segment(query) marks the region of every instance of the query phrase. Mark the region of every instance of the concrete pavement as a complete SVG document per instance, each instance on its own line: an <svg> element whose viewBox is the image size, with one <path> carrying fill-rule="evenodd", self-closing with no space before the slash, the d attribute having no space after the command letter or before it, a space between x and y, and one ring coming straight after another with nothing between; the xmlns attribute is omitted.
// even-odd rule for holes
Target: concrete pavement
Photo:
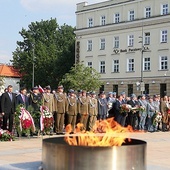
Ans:
<svg viewBox="0 0 170 170"><path fill-rule="evenodd" d="M51 137L55 137L55 134L54 136L32 137L29 139L25 137L20 138L15 141L9 142L0 142L0 170L38 170L41 165L42 149L42 142L43 138ZM133 133L129 134L131 138L139 139L143 140L147 142L147 170L170 170L170 158L169 160L170 154L170 132L162 132L148 133L150 132L145 133L141 133L137 132L138 133Z"/></svg>

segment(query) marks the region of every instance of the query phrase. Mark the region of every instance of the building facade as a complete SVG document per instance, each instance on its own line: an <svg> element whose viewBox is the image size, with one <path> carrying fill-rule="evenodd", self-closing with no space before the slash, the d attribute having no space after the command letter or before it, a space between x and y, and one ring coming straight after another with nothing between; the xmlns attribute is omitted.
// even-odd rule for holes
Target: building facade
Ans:
<svg viewBox="0 0 170 170"><path fill-rule="evenodd" d="M76 51L75 62L83 61L86 66L92 67L98 71L101 75L101 80L105 84L100 88L105 91L116 91L118 94L124 90L129 95L132 93L139 94L143 93L153 95L153 94L170 95L170 26L170 0L111 0L100 3L90 5L86 2L84 2L77 4L76 19Z"/></svg>

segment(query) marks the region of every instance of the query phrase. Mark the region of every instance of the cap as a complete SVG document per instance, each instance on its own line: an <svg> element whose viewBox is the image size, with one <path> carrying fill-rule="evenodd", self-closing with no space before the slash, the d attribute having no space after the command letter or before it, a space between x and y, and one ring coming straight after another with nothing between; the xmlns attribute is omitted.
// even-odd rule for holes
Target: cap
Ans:
<svg viewBox="0 0 170 170"><path fill-rule="evenodd" d="M82 93L82 90L79 90L76 92L81 93Z"/></svg>
<svg viewBox="0 0 170 170"><path fill-rule="evenodd" d="M82 90L82 93L86 93L86 90Z"/></svg>
<svg viewBox="0 0 170 170"><path fill-rule="evenodd" d="M108 92L108 95L113 94L113 92Z"/></svg>
<svg viewBox="0 0 170 170"><path fill-rule="evenodd" d="M63 87L64 86L60 85L59 84L58 89L63 89Z"/></svg>
<svg viewBox="0 0 170 170"><path fill-rule="evenodd" d="M89 94L94 95L95 93L95 91L93 91Z"/></svg>
<svg viewBox="0 0 170 170"><path fill-rule="evenodd" d="M115 96L116 94L116 92L111 93Z"/></svg>
<svg viewBox="0 0 170 170"><path fill-rule="evenodd" d="M135 94L131 94L131 98L135 98L137 96Z"/></svg>
<svg viewBox="0 0 170 170"><path fill-rule="evenodd" d="M71 89L70 88L69 93L74 93L74 91L75 90Z"/></svg>
<svg viewBox="0 0 170 170"><path fill-rule="evenodd" d="M121 95L125 95L126 93L125 92L121 92Z"/></svg>
<svg viewBox="0 0 170 170"><path fill-rule="evenodd" d="M46 86L45 89L47 90L51 90L51 87L50 86Z"/></svg>
<svg viewBox="0 0 170 170"><path fill-rule="evenodd" d="M34 89L32 90L38 90L39 89L38 86L36 86L32 88Z"/></svg>
<svg viewBox="0 0 170 170"><path fill-rule="evenodd" d="M105 94L105 92L104 91L100 91L100 94Z"/></svg>

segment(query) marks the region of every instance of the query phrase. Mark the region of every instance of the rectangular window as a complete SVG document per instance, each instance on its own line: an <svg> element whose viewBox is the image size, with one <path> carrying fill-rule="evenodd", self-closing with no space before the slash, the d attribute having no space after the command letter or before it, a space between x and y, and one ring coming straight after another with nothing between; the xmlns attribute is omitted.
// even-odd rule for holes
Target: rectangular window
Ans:
<svg viewBox="0 0 170 170"><path fill-rule="evenodd" d="M113 92L117 92L115 93L118 94L118 85L113 85Z"/></svg>
<svg viewBox="0 0 170 170"><path fill-rule="evenodd" d="M114 48L119 48L119 38L120 37L116 36L114 38Z"/></svg>
<svg viewBox="0 0 170 170"><path fill-rule="evenodd" d="M167 35L168 37L167 33L168 34L167 30L162 30L161 33L161 43L166 43L167 41Z"/></svg>
<svg viewBox="0 0 170 170"><path fill-rule="evenodd" d="M119 13L115 13L114 16L114 23L119 23L120 21L120 14Z"/></svg>
<svg viewBox="0 0 170 170"><path fill-rule="evenodd" d="M167 70L168 68L168 57L166 56L161 56L160 59L160 70Z"/></svg>
<svg viewBox="0 0 170 170"><path fill-rule="evenodd" d="M87 62L87 67L92 68L92 62Z"/></svg>
<svg viewBox="0 0 170 170"><path fill-rule="evenodd" d="M145 84L145 92L143 93L148 94L149 94L149 84Z"/></svg>
<svg viewBox="0 0 170 170"><path fill-rule="evenodd" d="M100 50L105 50L105 38L101 38L103 39L100 39Z"/></svg>
<svg viewBox="0 0 170 170"><path fill-rule="evenodd" d="M88 27L93 27L93 18L88 18Z"/></svg>
<svg viewBox="0 0 170 170"><path fill-rule="evenodd" d="M128 46L131 46L131 48L134 44L134 35L129 35L128 38Z"/></svg>
<svg viewBox="0 0 170 170"><path fill-rule="evenodd" d="M132 96L130 95L133 94L133 84L128 84L128 96Z"/></svg>
<svg viewBox="0 0 170 170"><path fill-rule="evenodd" d="M150 32L148 32L143 35L145 35L144 39L145 37L144 41L144 44L149 45L150 43Z"/></svg>
<svg viewBox="0 0 170 170"><path fill-rule="evenodd" d="M134 71L134 59L128 59L128 66L127 71L130 72Z"/></svg>
<svg viewBox="0 0 170 170"><path fill-rule="evenodd" d="M105 16L101 16L101 25L106 25L106 17Z"/></svg>
<svg viewBox="0 0 170 170"><path fill-rule="evenodd" d="M115 73L119 72L119 60L113 60L113 72L117 72Z"/></svg>
<svg viewBox="0 0 170 170"><path fill-rule="evenodd" d="M150 58L148 57L149 58L144 58L144 71L149 71L150 69L151 61L150 63Z"/></svg>
<svg viewBox="0 0 170 170"><path fill-rule="evenodd" d="M87 49L88 51L92 51L92 40L88 40Z"/></svg>
<svg viewBox="0 0 170 170"><path fill-rule="evenodd" d="M134 10L130 10L129 13L129 21L133 21L135 19L135 15Z"/></svg>
<svg viewBox="0 0 170 170"><path fill-rule="evenodd" d="M100 61L100 73L105 73L105 61Z"/></svg>
<svg viewBox="0 0 170 170"><path fill-rule="evenodd" d="M151 7L145 7L145 18L150 18L151 16Z"/></svg>
<svg viewBox="0 0 170 170"><path fill-rule="evenodd" d="M168 8L168 4L162 4L161 9L161 15L167 15L169 11Z"/></svg>

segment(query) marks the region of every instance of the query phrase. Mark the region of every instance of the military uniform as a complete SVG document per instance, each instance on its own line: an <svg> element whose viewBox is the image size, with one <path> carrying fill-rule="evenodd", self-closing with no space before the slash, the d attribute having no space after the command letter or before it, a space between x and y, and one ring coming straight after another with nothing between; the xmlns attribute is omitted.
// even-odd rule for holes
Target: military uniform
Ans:
<svg viewBox="0 0 170 170"><path fill-rule="evenodd" d="M84 127L83 128L85 131L87 127L87 123L89 114L89 97L85 96L80 96L78 99L78 112L80 115L80 123L82 123Z"/></svg>
<svg viewBox="0 0 170 170"><path fill-rule="evenodd" d="M89 128L92 132L93 128L93 127L97 119L98 111L98 102L96 98L92 97L89 99L89 117L90 115L89 120Z"/></svg>
<svg viewBox="0 0 170 170"><path fill-rule="evenodd" d="M66 111L67 99L67 97L65 93L61 92L58 92L54 94L54 110L56 115L55 118L55 131L58 135L59 134L63 133L64 119Z"/></svg>
<svg viewBox="0 0 170 170"><path fill-rule="evenodd" d="M54 107L54 98L53 94L49 93L43 93L42 98L42 105L47 107L52 114Z"/></svg>
<svg viewBox="0 0 170 170"><path fill-rule="evenodd" d="M67 101L67 105L66 110L68 118L68 124L71 124L72 128L72 132L74 132L76 122L77 114L78 110L77 112L77 100L76 96L72 95L70 95L69 97L68 95Z"/></svg>

